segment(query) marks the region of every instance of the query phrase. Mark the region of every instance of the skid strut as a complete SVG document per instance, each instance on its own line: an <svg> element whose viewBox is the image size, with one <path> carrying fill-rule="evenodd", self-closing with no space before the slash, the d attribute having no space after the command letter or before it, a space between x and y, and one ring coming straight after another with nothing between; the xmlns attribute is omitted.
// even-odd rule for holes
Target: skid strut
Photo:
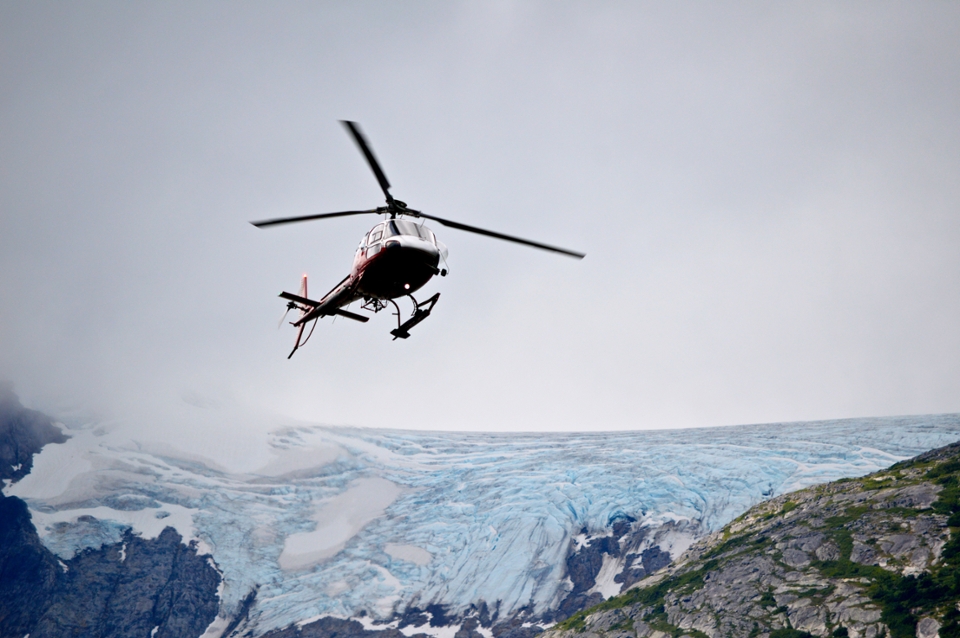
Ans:
<svg viewBox="0 0 960 638"><path fill-rule="evenodd" d="M438 292L428 299L422 302L417 302L413 295L407 295L414 301L414 311L412 317L405 322L400 323L400 310L396 303L392 300L390 300L397 309L398 328L391 331L395 341L398 338L406 339L410 336L409 331L410 329L421 322L429 316L441 293Z"/></svg>

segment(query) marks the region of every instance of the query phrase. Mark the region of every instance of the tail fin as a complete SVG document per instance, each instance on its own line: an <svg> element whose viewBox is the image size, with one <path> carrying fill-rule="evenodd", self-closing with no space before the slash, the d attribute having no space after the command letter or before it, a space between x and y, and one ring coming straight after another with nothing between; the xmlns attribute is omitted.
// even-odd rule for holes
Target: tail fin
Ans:
<svg viewBox="0 0 960 638"><path fill-rule="evenodd" d="M295 344L287 359L290 359L300 346L307 342L303 339L303 335L306 324L301 324L298 328ZM307 274L303 274L299 291L299 296L305 299L308 299L308 281ZM300 310L300 319L311 309L299 304L293 306ZM312 335L312 328L310 333L307 337L308 340L311 333Z"/></svg>

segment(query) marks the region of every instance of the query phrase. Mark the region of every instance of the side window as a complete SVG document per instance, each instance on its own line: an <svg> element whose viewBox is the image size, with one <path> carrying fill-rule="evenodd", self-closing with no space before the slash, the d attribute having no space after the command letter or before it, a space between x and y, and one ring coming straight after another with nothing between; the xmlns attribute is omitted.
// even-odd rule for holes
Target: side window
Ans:
<svg viewBox="0 0 960 638"><path fill-rule="evenodd" d="M383 224L379 224L372 229L369 233L366 239L366 243L368 246L373 244L377 242L382 238L383 232Z"/></svg>
<svg viewBox="0 0 960 638"><path fill-rule="evenodd" d="M382 249L380 244L369 246L366 253L367 258L374 256Z"/></svg>

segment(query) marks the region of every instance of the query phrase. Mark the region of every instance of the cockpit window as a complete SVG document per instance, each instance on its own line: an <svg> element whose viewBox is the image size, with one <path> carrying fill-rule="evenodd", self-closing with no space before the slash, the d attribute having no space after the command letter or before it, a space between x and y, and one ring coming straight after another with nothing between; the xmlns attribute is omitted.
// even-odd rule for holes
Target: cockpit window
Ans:
<svg viewBox="0 0 960 638"><path fill-rule="evenodd" d="M414 222L406 220L391 220L386 224L385 231L385 236L401 235L405 235L422 238L432 243L436 243L433 233L427 227L418 225Z"/></svg>

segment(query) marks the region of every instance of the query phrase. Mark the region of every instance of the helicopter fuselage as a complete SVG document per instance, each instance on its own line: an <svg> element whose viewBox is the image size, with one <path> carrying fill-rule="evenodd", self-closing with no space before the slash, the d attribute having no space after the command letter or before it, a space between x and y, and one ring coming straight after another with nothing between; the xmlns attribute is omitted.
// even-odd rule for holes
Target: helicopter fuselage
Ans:
<svg viewBox="0 0 960 638"><path fill-rule="evenodd" d="M443 247L437 240L432 231L423 225L404 220L391 219L376 225L363 238L356 252L351 274L355 296L388 300L411 294L421 288L435 275L440 273L439 264Z"/></svg>
<svg viewBox="0 0 960 638"><path fill-rule="evenodd" d="M320 317L338 314L362 321L367 320L343 309L359 299L376 312L383 307L383 303L404 296L410 296L417 310L421 305L412 295L436 274L445 275L447 271L438 268L439 261L446 258L446 248L427 227L406 220L390 219L377 225L360 241L350 273L338 284L318 301L307 299L303 291L300 296L285 292L280 295L292 302L291 309L298 304L304 314L292 324L298 327ZM305 292L305 282L302 287Z"/></svg>

